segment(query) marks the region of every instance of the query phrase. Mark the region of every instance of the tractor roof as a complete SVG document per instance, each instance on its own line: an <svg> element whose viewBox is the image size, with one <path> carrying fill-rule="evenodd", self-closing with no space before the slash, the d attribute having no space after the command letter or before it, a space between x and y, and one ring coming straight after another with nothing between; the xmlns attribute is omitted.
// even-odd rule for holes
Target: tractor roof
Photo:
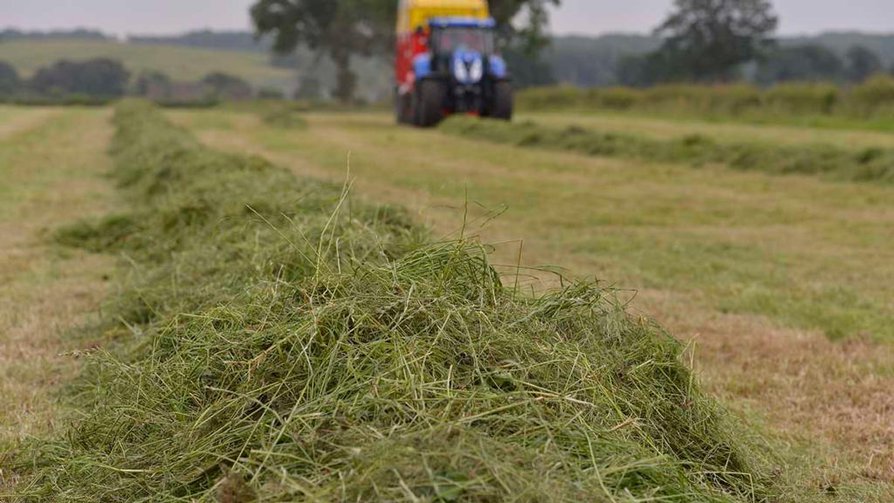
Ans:
<svg viewBox="0 0 894 503"><path fill-rule="evenodd" d="M437 18L433 18L429 21L429 25L434 28L447 28L451 27L474 28L494 28L496 25L495 20L491 18L482 19L463 17L441 17Z"/></svg>
<svg viewBox="0 0 894 503"><path fill-rule="evenodd" d="M456 17L482 20L490 18L487 0L402 0L399 5L398 12L397 33L410 33L420 27L428 27L430 19L437 18Z"/></svg>

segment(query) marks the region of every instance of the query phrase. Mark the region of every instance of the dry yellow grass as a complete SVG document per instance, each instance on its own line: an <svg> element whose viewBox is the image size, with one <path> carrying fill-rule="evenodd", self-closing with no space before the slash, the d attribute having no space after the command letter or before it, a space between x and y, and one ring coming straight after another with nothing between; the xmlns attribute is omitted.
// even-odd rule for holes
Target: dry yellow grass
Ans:
<svg viewBox="0 0 894 503"><path fill-rule="evenodd" d="M43 238L44 232L67 222L76 216L102 211L110 205L106 182L101 176L108 167L105 151L110 132L105 111L16 109L0 127L0 175L3 181L0 200L0 361L0 493L7 482L2 471L4 452L25 437L51 430L59 418L58 401L54 391L74 375L78 363L64 352L76 349L66 336L96 310L105 290L104 275L112 270L110 259L76 253L62 253Z"/></svg>

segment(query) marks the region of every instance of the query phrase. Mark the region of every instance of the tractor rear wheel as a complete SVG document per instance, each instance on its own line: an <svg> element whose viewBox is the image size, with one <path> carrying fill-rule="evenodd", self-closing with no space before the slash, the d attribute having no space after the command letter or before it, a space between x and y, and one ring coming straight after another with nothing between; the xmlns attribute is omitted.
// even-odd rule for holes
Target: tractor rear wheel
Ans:
<svg viewBox="0 0 894 503"><path fill-rule="evenodd" d="M433 127L442 121L444 117L443 106L446 95L446 87L444 83L434 80L424 80L419 82L414 97L414 102L413 107L415 118L415 125L422 127Z"/></svg>
<svg viewBox="0 0 894 503"><path fill-rule="evenodd" d="M494 92L493 101L489 115L492 118L504 120L511 120L513 115L513 101L514 103L513 91L511 83L505 82L497 82L494 86Z"/></svg>

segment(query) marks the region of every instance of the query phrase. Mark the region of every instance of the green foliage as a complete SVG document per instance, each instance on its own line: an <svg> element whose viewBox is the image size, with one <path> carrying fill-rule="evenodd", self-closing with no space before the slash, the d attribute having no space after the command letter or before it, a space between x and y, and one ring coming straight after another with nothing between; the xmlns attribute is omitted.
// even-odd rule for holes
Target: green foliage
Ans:
<svg viewBox="0 0 894 503"><path fill-rule="evenodd" d="M9 96L20 90L21 82L18 73L14 67L6 62L0 61L0 96Z"/></svg>
<svg viewBox="0 0 894 503"><path fill-rule="evenodd" d="M843 80L845 67L841 59L829 49L820 45L803 45L801 46L782 47L770 52L759 64L755 79L758 83L766 85L782 82L793 81L836 81Z"/></svg>
<svg viewBox="0 0 894 503"><path fill-rule="evenodd" d="M156 87L164 90L166 95L170 93L170 88L173 83L172 79L163 72L155 71L147 71L141 73L138 77L133 87L133 92L138 96L148 96Z"/></svg>
<svg viewBox="0 0 894 503"><path fill-rule="evenodd" d="M599 132L575 126L564 128L545 127L531 122L515 124L456 117L447 121L440 129L450 133L478 139L527 147L574 151L590 155L628 158L664 162L685 162L698 166L707 163L717 163L741 170L757 170L777 174L806 174L827 176L832 179L890 184L894 182L894 151L875 148L854 151L819 145L797 146L774 146L744 143L718 143L705 136L691 135L670 141L656 140L638 136Z"/></svg>
<svg viewBox="0 0 894 503"><path fill-rule="evenodd" d="M249 83L237 76L222 72L214 72L205 76L201 82L210 88L212 96L218 99L247 99L252 97L253 93L252 87Z"/></svg>
<svg viewBox="0 0 894 503"><path fill-rule="evenodd" d="M628 315L609 289L579 283L541 296L523 295L503 286L481 247L470 242L428 243L400 211L351 202L337 187L297 178L262 161L210 152L143 105L128 103L116 112L115 175L135 209L131 218L109 218L94 228L64 231L67 240L98 249L97 236L118 236L106 245L126 253L133 270L108 315L104 332L116 340L108 349L91 356L76 399L83 411L64 436L35 444L10 469L24 476L17 496L29 501L165 501L294 500L579 501L768 501L778 498L765 447L751 448L751 438L702 393L681 360L681 345L649 321Z"/></svg>
<svg viewBox="0 0 894 503"><path fill-rule="evenodd" d="M393 33L396 11L394 3L380 0L258 0L251 8L251 16L258 33L272 35L274 52L286 54L305 44L312 49L327 52L335 64L338 72L335 96L345 103L354 99L357 78L351 67L351 56L369 56L376 53L384 53L392 47Z"/></svg>
<svg viewBox="0 0 894 503"><path fill-rule="evenodd" d="M847 62L847 75L850 81L855 82L863 82L868 78L883 71L883 65L879 57L871 50L863 46L853 46L848 51L846 56Z"/></svg>
<svg viewBox="0 0 894 503"><path fill-rule="evenodd" d="M561 5L561 0L489 0L488 4L492 15L497 22L505 44L517 48L530 57L536 58L542 50L549 46L550 42L549 36L546 32L549 22L548 7ZM526 25L517 28L512 22L520 17L526 18ZM524 16L519 15L524 11Z"/></svg>
<svg viewBox="0 0 894 503"><path fill-rule="evenodd" d="M282 101L286 99L285 93L282 90L274 88L263 88L258 90L257 97L264 100L277 100Z"/></svg>
<svg viewBox="0 0 894 503"><path fill-rule="evenodd" d="M512 84L515 89L520 89L535 86L544 86L555 85L557 82L553 75L550 64L540 56L535 56L527 55L520 49L510 46L503 50L502 55L506 62L512 73Z"/></svg>
<svg viewBox="0 0 894 503"><path fill-rule="evenodd" d="M49 67L38 70L29 83L29 88L38 93L48 95L81 94L90 96L107 97L119 97L124 95L127 90L130 74L121 62L105 58L99 58L82 62L60 61Z"/></svg>
<svg viewBox="0 0 894 503"><path fill-rule="evenodd" d="M861 85L855 87L851 90L847 104L853 113L864 116L885 114L889 116L894 116L894 76L879 75L868 80Z"/></svg>
<svg viewBox="0 0 894 503"><path fill-rule="evenodd" d="M301 112L307 107L299 104L282 101L271 101L263 104L259 112L262 120L266 125L277 128L282 129L302 130L308 128L308 122L301 116Z"/></svg>
<svg viewBox="0 0 894 503"><path fill-rule="evenodd" d="M629 110L666 111L685 112L691 114L735 114L761 107L762 93L757 87L742 85L709 86L667 85L644 89L637 89L626 87L579 89L571 87L548 87L525 90L517 98L520 108L535 111L573 109L606 110L625 111Z"/></svg>
<svg viewBox="0 0 894 503"><path fill-rule="evenodd" d="M773 111L788 114L818 114L825 115L833 113L841 97L841 90L836 86L831 84L811 83L783 83L769 89L763 96L763 104Z"/></svg>
<svg viewBox="0 0 894 503"><path fill-rule="evenodd" d="M257 0L250 10L257 33L273 36L272 48L278 54L288 54L303 46L328 54L337 68L337 82L334 96L344 103L354 100L358 79L350 64L355 57L384 56L390 59L393 46L398 4L392 0ZM521 50L529 56L534 56L549 43L545 30L548 23L547 5L559 5L560 0L490 0L490 6L505 44ZM512 23L522 11L526 12L527 25L515 27Z"/></svg>
<svg viewBox="0 0 894 503"><path fill-rule="evenodd" d="M664 38L662 48L648 61L654 61L652 71L660 73L659 81L687 80L708 81L728 81L737 66L757 58L771 43L769 37L776 29L778 21L768 0L675 0L675 9L655 32Z"/></svg>

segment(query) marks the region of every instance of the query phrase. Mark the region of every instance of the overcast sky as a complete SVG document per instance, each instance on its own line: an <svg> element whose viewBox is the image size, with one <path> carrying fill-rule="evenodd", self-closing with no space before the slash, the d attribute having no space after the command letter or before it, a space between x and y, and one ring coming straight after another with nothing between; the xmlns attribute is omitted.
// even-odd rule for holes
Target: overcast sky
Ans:
<svg viewBox="0 0 894 503"><path fill-rule="evenodd" d="M229 29L248 29L247 9L253 0L0 0L0 27L15 27L31 29L73 28L77 26L95 28L117 34L175 33L198 28ZM774 0L776 8L782 19L781 30L782 34L807 34L827 30L857 30L894 33L894 0ZM610 32L645 32L651 30L669 10L673 0L564 0L562 9L553 16L553 31L562 34L571 33L594 34Z"/></svg>

